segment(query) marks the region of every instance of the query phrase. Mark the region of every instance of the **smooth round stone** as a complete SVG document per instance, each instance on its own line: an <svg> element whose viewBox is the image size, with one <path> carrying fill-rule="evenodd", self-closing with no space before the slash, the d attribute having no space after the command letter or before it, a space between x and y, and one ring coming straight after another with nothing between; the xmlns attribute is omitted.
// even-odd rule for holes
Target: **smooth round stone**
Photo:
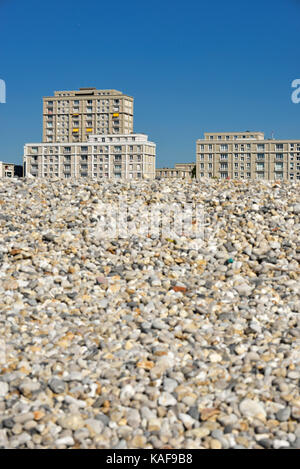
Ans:
<svg viewBox="0 0 300 469"><path fill-rule="evenodd" d="M239 407L241 414L246 417L253 418L257 418L261 419L262 417L263 419L266 417L266 413L265 409L262 404L263 403L249 399L245 399L240 403Z"/></svg>
<svg viewBox="0 0 300 469"><path fill-rule="evenodd" d="M66 389L66 383L63 381L57 378L53 378L49 381L48 385L51 390L55 393L57 394L64 393Z"/></svg>
<svg viewBox="0 0 300 469"><path fill-rule="evenodd" d="M285 407L287 408L281 409L276 413L276 419L281 422L285 422L285 421L289 420L291 413L291 409L289 407Z"/></svg>
<svg viewBox="0 0 300 469"><path fill-rule="evenodd" d="M9 391L9 387L7 383L2 381L0 381L0 398L6 397L5 396L8 392Z"/></svg>
<svg viewBox="0 0 300 469"><path fill-rule="evenodd" d="M173 406L177 404L177 400L171 394L167 392L162 392L159 397L158 400L159 405L164 406Z"/></svg>

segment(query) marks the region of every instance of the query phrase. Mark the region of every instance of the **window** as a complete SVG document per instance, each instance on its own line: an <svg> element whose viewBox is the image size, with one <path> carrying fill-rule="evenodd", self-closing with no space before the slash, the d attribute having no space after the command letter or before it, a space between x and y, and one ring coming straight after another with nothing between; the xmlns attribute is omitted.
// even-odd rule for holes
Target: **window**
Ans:
<svg viewBox="0 0 300 469"><path fill-rule="evenodd" d="M256 170L259 171L264 171L264 163L257 163L256 166Z"/></svg>

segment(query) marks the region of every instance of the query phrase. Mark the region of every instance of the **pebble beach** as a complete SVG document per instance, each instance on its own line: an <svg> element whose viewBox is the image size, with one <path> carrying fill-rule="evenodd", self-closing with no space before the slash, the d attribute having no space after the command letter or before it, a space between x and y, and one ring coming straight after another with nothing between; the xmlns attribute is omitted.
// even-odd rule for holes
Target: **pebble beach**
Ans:
<svg viewBox="0 0 300 469"><path fill-rule="evenodd" d="M300 449L300 182L194 180L190 182L177 180L145 181L45 180L31 179L0 180L0 448L57 449L136 449ZM101 204L111 205L122 195L142 209L157 204L168 206L186 201L203 208L203 240L197 248L190 236L167 237L153 234L109 237L101 235L97 229L101 214ZM142 215L135 220L144 223Z"/></svg>

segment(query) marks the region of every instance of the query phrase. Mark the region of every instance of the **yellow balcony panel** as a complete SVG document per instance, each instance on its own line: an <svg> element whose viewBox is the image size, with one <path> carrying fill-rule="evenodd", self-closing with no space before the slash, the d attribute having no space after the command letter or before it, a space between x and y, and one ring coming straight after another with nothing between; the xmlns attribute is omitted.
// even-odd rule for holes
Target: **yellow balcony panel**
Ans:
<svg viewBox="0 0 300 469"><path fill-rule="evenodd" d="M92 132L93 130L93 128L86 128L86 132Z"/></svg>
<svg viewBox="0 0 300 469"><path fill-rule="evenodd" d="M79 116L79 114L78 113L75 113L71 115L73 116L76 117L74 116Z"/></svg>
<svg viewBox="0 0 300 469"><path fill-rule="evenodd" d="M114 117L119 117L119 113L113 113L113 117L116 118Z"/></svg>
<svg viewBox="0 0 300 469"><path fill-rule="evenodd" d="M78 132L79 132L79 129L77 128L73 128L73 133Z"/></svg>

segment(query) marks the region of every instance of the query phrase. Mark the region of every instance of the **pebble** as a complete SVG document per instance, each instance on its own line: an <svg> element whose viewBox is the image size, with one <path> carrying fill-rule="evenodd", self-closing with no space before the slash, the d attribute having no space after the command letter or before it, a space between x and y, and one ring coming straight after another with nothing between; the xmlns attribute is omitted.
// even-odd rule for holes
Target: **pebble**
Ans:
<svg viewBox="0 0 300 469"><path fill-rule="evenodd" d="M57 394L64 393L66 389L66 385L65 382L60 379L54 378L50 380L48 384L49 388L55 393Z"/></svg>
<svg viewBox="0 0 300 469"><path fill-rule="evenodd" d="M66 429L75 430L73 431L80 429L84 424L84 422L80 414L70 414L60 418L58 422L61 427Z"/></svg>
<svg viewBox="0 0 300 469"><path fill-rule="evenodd" d="M290 446L289 442L288 441L275 439L273 442L273 447L274 449L278 449L289 448Z"/></svg>
<svg viewBox="0 0 300 469"><path fill-rule="evenodd" d="M55 441L56 446L73 446L75 443L74 439L70 436L67 436L59 438Z"/></svg>
<svg viewBox="0 0 300 469"><path fill-rule="evenodd" d="M257 419L265 418L266 414L266 412L263 406L260 402L249 399L245 399L240 403L239 408L242 415L246 417L253 418L259 418Z"/></svg>
<svg viewBox="0 0 300 469"><path fill-rule="evenodd" d="M174 396L167 392L162 392L159 397L158 401L159 405L164 406L172 406L177 404L177 400L174 397Z"/></svg>
<svg viewBox="0 0 300 469"><path fill-rule="evenodd" d="M9 391L9 387L7 383L3 382L0 382L0 398L6 397L5 396L8 392Z"/></svg>
<svg viewBox="0 0 300 469"><path fill-rule="evenodd" d="M20 180L0 180L0 309L0 337L5 337L5 344L0 342L0 448L80 448L84 449L183 448L233 449L246 448L299 448L300 429L299 372L300 303L299 260L300 218L299 182L192 180L153 181L43 180L33 178ZM193 233L144 234L149 209L159 203L164 218L173 204L181 205L185 201L200 206L203 214L202 239L197 244ZM138 217L128 213L128 222L136 224L136 232L127 237L109 233L109 226L114 227L114 215L109 213L102 231L98 221L103 215L103 202L111 208L121 195L127 197L130 206L138 205Z"/></svg>
<svg viewBox="0 0 300 469"><path fill-rule="evenodd" d="M289 407L285 407L285 408L279 410L276 414L276 419L281 422L285 422L285 421L289 420L291 413L291 409Z"/></svg>

